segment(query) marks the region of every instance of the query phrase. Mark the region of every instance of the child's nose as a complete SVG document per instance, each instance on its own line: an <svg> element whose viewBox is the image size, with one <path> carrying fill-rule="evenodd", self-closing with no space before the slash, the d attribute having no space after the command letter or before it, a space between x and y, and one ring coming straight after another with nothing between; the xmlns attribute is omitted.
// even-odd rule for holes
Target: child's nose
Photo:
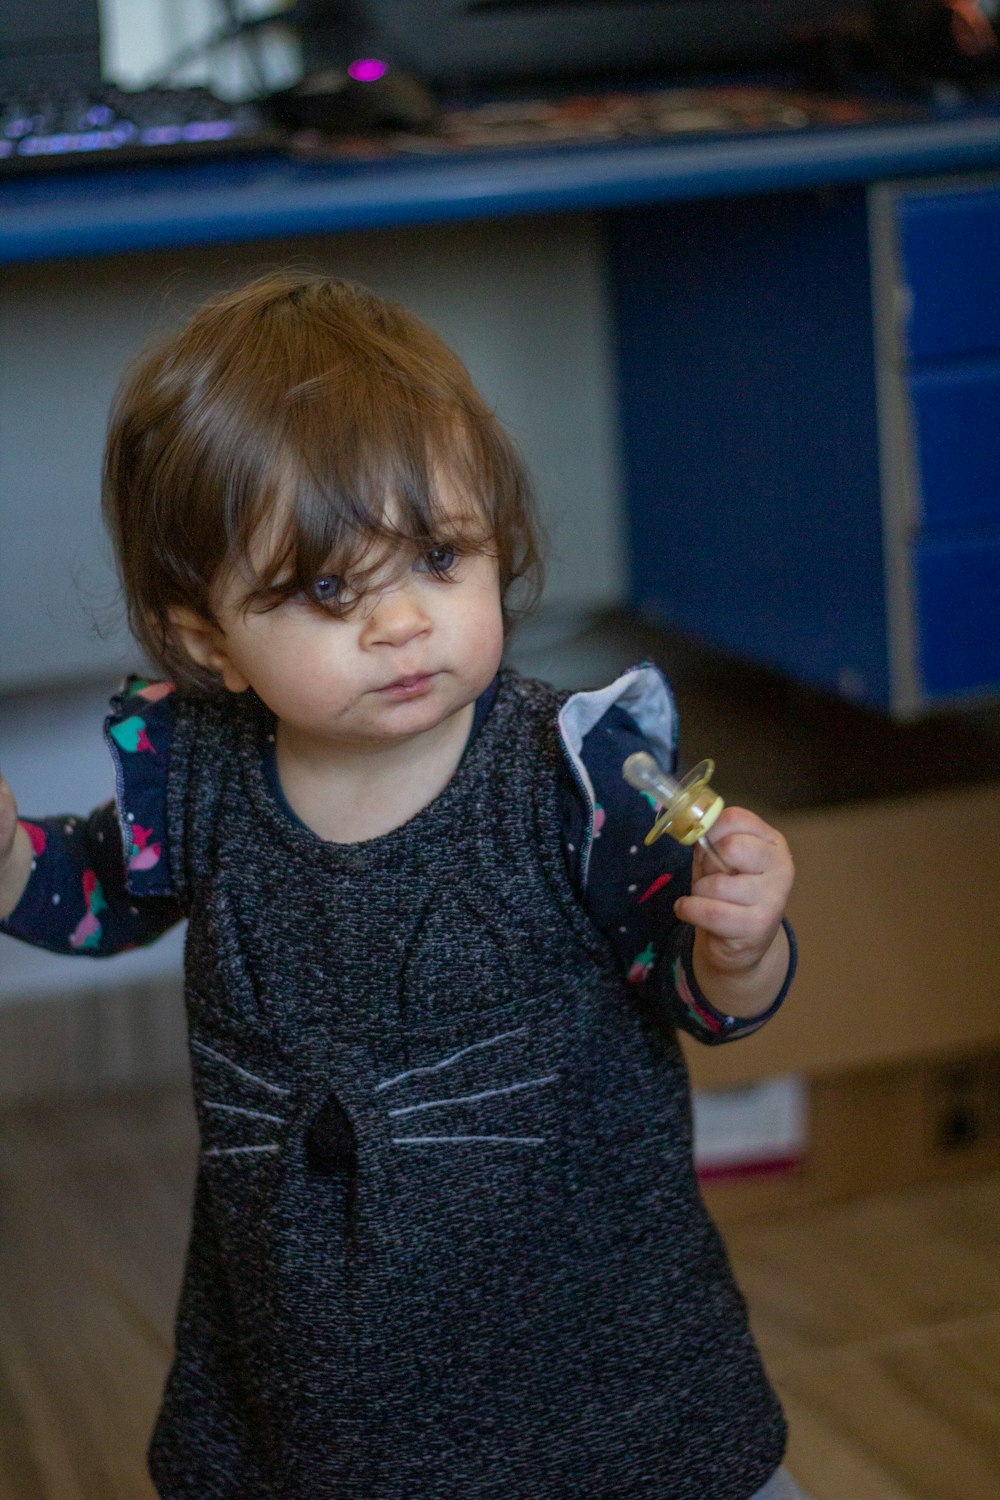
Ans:
<svg viewBox="0 0 1000 1500"><path fill-rule="evenodd" d="M428 631L431 623L417 589L407 582L387 587L376 594L366 617L362 634L364 645L384 644L399 646Z"/></svg>

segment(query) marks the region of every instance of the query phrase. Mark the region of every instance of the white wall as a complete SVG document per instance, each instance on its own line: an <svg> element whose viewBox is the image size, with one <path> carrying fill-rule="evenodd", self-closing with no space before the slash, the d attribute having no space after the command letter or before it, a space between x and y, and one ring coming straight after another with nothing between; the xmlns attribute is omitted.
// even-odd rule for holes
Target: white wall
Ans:
<svg viewBox="0 0 1000 1500"><path fill-rule="evenodd" d="M208 294L274 267L298 266L361 280L414 308L463 354L478 385L522 446L536 479L542 514L552 542L546 605L551 609L595 608L617 602L623 589L614 406L598 232L585 216L563 216L294 240L5 268L0 297L0 690L68 682L124 670L135 657L121 626L113 568L99 515L100 466L107 410L123 364L154 334L175 323Z"/></svg>

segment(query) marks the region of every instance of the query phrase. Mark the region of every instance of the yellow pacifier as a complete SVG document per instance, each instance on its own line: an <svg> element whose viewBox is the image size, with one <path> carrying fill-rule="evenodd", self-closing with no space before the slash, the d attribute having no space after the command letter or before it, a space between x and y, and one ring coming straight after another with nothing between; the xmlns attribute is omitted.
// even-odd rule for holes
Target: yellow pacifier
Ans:
<svg viewBox="0 0 1000 1500"><path fill-rule="evenodd" d="M706 836L725 806L722 797L709 786L715 768L712 759L702 760L680 780L665 772L649 752L637 752L627 757L622 768L623 777L632 787L649 795L659 807L652 827L645 837L645 843L649 846L666 832L683 845L704 844L721 863L725 863Z"/></svg>

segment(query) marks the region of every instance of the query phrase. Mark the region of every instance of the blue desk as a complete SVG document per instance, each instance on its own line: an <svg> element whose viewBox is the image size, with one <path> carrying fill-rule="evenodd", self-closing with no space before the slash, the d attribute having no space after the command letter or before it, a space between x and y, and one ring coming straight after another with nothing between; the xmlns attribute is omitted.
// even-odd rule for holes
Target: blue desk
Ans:
<svg viewBox="0 0 1000 1500"><path fill-rule="evenodd" d="M258 239L302 233L327 233L557 211L617 209L649 204L840 185L858 186L892 177L978 170L1000 165L1000 113L996 112L903 124L808 130L693 141L634 142L357 164L302 164L278 155L254 160L51 174L0 181L0 260L7 263Z"/></svg>

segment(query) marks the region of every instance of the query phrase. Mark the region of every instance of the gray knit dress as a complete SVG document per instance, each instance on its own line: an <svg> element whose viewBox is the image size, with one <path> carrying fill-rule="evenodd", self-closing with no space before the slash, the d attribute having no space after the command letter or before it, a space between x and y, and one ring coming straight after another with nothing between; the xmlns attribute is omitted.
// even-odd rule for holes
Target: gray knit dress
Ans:
<svg viewBox="0 0 1000 1500"><path fill-rule="evenodd" d="M177 1324L176 1355L150 1453L151 1470L162 1500L673 1500L748 1500L781 1463L785 1421L762 1369L723 1247L696 1192L686 1071L666 1009L627 985L572 886L560 847L558 805L567 772L555 722L561 697L505 671L493 710L451 783L431 805L393 833L356 846L326 844L287 818L267 784L260 745L268 724L246 699L186 703L179 711L168 780L172 883L188 911L187 996L201 1150L191 1243Z"/></svg>

